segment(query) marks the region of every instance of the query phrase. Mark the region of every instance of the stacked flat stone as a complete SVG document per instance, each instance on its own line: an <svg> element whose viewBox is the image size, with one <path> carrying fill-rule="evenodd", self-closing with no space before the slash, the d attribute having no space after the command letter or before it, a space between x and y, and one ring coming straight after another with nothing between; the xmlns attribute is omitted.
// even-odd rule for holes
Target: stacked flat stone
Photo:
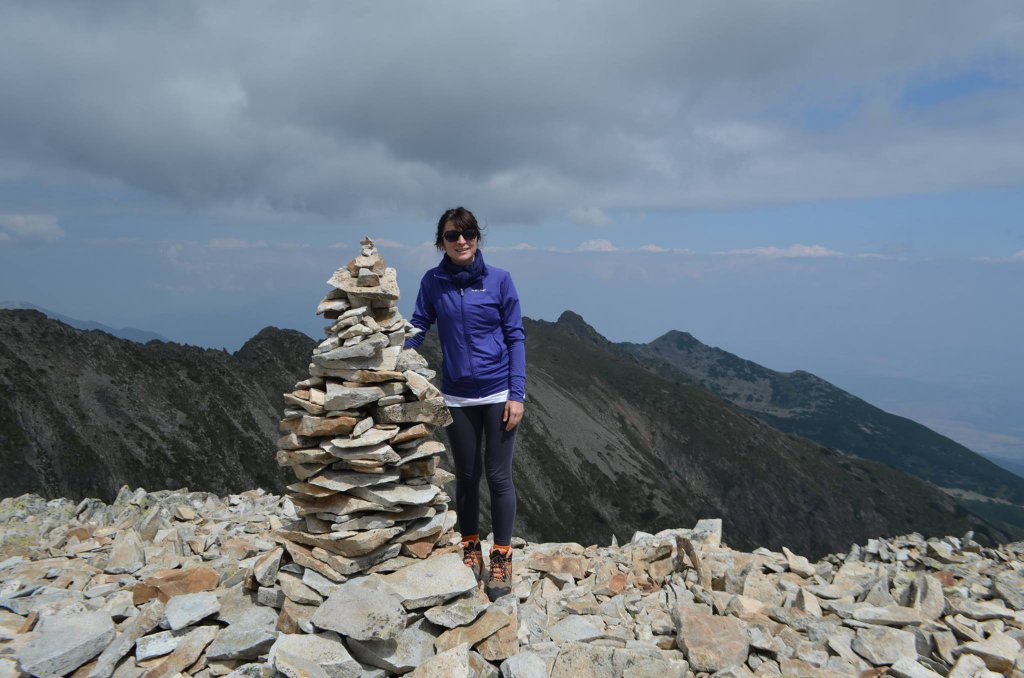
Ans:
<svg viewBox="0 0 1024 678"><path fill-rule="evenodd" d="M451 423L450 414L438 390L429 381L435 374L415 350L402 348L406 338L419 331L403 318L396 306L400 294L395 269L386 267L372 240L365 238L359 255L327 280L331 288L316 310L332 323L325 328L326 339L313 351L309 377L283 396L287 407L280 425L278 463L293 469L298 481L287 488L301 520L276 532L293 560L337 582L401 554L425 559L456 522L442 487L451 476L436 465L445 445L432 438L433 428Z"/></svg>

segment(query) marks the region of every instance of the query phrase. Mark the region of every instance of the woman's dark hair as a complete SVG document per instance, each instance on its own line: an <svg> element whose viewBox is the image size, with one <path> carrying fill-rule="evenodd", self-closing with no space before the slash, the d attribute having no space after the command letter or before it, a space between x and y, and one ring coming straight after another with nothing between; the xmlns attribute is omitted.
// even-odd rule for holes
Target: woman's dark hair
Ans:
<svg viewBox="0 0 1024 678"><path fill-rule="evenodd" d="M435 245L438 250L444 251L443 233L446 224L450 223L459 231L463 231L467 229L474 229L479 233L478 242L482 239L482 230L472 212L462 206L446 210L441 216L437 225Z"/></svg>

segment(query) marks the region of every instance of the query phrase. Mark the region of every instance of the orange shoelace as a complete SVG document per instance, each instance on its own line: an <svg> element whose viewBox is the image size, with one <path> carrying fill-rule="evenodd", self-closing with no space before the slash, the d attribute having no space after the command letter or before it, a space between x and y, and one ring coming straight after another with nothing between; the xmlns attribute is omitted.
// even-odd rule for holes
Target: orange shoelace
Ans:
<svg viewBox="0 0 1024 678"><path fill-rule="evenodd" d="M491 580L511 583L511 547L506 549L494 548L490 553L490 567L489 576Z"/></svg>
<svg viewBox="0 0 1024 678"><path fill-rule="evenodd" d="M462 543L463 553L463 561L466 566L475 571L482 569L483 563L482 551L479 539L474 539L463 539Z"/></svg>

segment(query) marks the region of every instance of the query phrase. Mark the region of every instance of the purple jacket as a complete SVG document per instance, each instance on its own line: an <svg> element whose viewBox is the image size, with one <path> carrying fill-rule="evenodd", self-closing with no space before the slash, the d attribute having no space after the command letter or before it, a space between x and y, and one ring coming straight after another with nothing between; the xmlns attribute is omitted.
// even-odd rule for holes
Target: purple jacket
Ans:
<svg viewBox="0 0 1024 678"><path fill-rule="evenodd" d="M525 338L518 295L508 271L485 265L480 279L461 291L441 266L428 270L422 279L411 324L423 331L405 342L405 348L418 348L432 325L437 324L443 357L442 374L442 391L448 395L471 398L484 397L509 389L509 400L523 402L525 395Z"/></svg>

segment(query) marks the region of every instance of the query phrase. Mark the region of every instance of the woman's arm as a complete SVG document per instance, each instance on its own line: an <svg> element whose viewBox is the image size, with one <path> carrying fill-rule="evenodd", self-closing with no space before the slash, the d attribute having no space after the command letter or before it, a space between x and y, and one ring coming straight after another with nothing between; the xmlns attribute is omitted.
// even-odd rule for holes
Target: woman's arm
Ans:
<svg viewBox="0 0 1024 678"><path fill-rule="evenodd" d="M425 339L427 333L436 320L436 311L428 287L428 278L430 271L421 280L413 315L409 322L421 332L405 340L403 347L417 349Z"/></svg>
<svg viewBox="0 0 1024 678"><path fill-rule="evenodd" d="M522 322L519 298L515 287L509 275L503 282L501 310L502 329L506 346L509 352L510 368L509 391L509 400L522 403L525 398L526 364L525 341L525 333Z"/></svg>

